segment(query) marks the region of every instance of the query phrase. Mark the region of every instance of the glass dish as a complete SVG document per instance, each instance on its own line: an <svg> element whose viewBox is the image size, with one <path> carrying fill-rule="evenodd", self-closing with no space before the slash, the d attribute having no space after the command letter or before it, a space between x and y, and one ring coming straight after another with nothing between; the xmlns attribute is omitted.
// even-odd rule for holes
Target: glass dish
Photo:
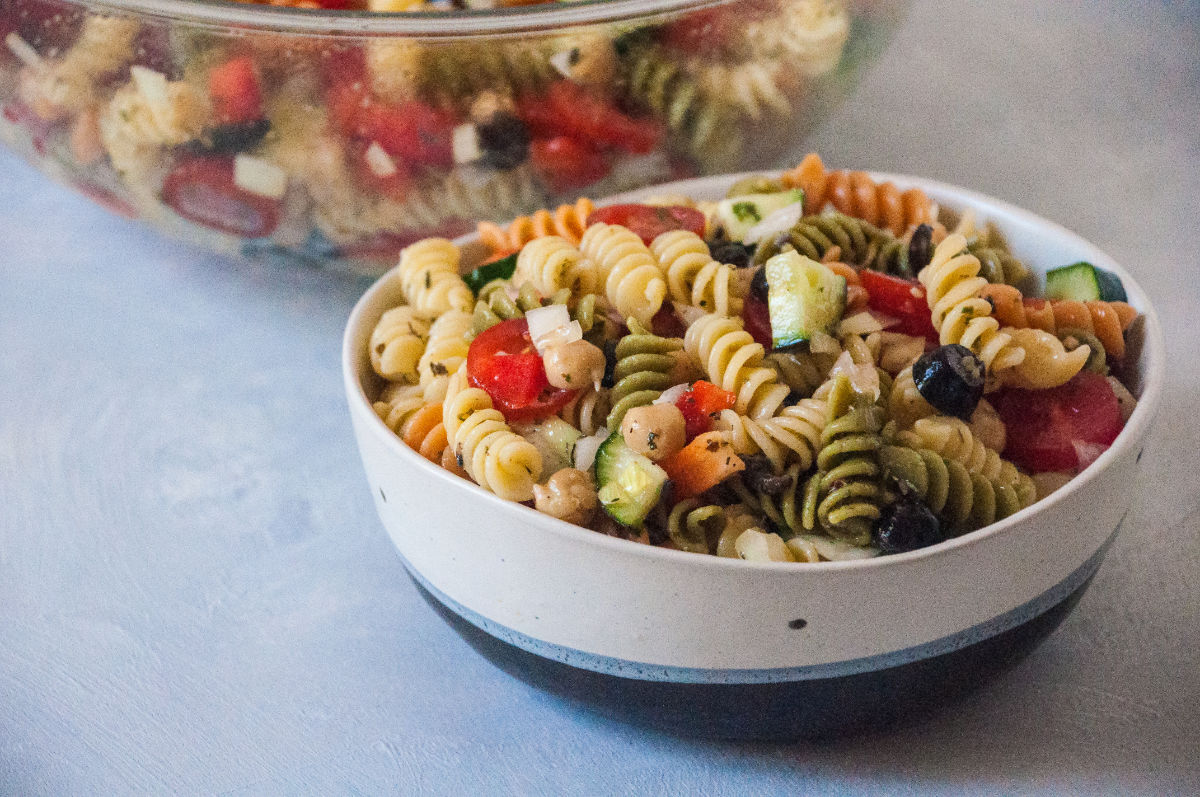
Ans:
<svg viewBox="0 0 1200 797"><path fill-rule="evenodd" d="M125 216L145 221L162 231L227 254L280 257L374 274L393 263L399 248L423 236L465 234L479 220L501 221L583 196L601 196L673 179L766 165L796 146L807 130L848 93L864 66L880 51L908 3L897 0L609 0L476 11L403 14L332 12L189 0L5 0L0 18L0 139L45 173Z"/></svg>

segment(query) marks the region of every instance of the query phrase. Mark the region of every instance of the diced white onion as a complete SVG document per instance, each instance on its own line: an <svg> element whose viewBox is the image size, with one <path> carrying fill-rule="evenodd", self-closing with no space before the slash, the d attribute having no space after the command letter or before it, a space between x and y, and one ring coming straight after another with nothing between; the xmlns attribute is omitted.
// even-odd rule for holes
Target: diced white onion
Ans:
<svg viewBox="0 0 1200 797"><path fill-rule="evenodd" d="M287 175L281 168L263 159L239 153L234 160L234 182L236 186L247 192L272 199L280 199L285 195L287 184Z"/></svg>
<svg viewBox="0 0 1200 797"><path fill-rule="evenodd" d="M841 349L840 343L835 338L821 331L814 331L811 335L809 341L809 347L811 352L817 354L837 354ZM843 354L848 357L844 352Z"/></svg>
<svg viewBox="0 0 1200 797"><path fill-rule="evenodd" d="M479 160L483 154L480 144L477 128L471 123L463 123L454 128L452 134L452 148L453 158L456 163L469 163Z"/></svg>
<svg viewBox="0 0 1200 797"><path fill-rule="evenodd" d="M570 78L572 75L572 68L574 64L576 50L573 48L560 51L551 56L549 59L550 64L564 77Z"/></svg>
<svg viewBox="0 0 1200 797"><path fill-rule="evenodd" d="M832 540L819 535L809 535L810 540L822 558L829 561L844 561L876 557L880 550L870 547L859 547L842 541Z"/></svg>
<svg viewBox="0 0 1200 797"><path fill-rule="evenodd" d="M560 328L569 326L571 322L568 309L565 305L550 305L545 307L535 308L527 312L525 317L528 324L530 336L539 354L544 353L545 348L553 341L559 343L570 341L556 339L569 331L559 332Z"/></svg>
<svg viewBox="0 0 1200 797"><path fill-rule="evenodd" d="M1119 380L1112 376L1106 377L1112 387L1115 395L1118 401L1119 407L1123 422L1127 422L1136 408L1137 400L1133 395Z"/></svg>
<svg viewBox="0 0 1200 797"><path fill-rule="evenodd" d="M1072 444L1078 459L1080 471L1087 467L1109 448L1108 445L1078 441L1073 441Z"/></svg>
<svg viewBox="0 0 1200 797"><path fill-rule="evenodd" d="M23 39L15 32L10 32L5 38L5 43L9 50L23 63L30 68L35 69L42 67L43 63L41 57L31 45Z"/></svg>
<svg viewBox="0 0 1200 797"><path fill-rule="evenodd" d="M167 89L168 85L166 75L140 65L135 65L130 68L130 75L139 92L150 106L165 107L169 102Z"/></svg>
<svg viewBox="0 0 1200 797"><path fill-rule="evenodd" d="M834 364L830 371L830 377L843 375L848 378L852 387L856 392L873 400L877 400L880 395L880 386L878 373L874 365L870 363L858 364L854 363L848 351L843 351Z"/></svg>
<svg viewBox="0 0 1200 797"><path fill-rule="evenodd" d="M707 314L704 310L696 306L679 304L675 306L675 313L682 323L687 327L703 316Z"/></svg>
<svg viewBox="0 0 1200 797"><path fill-rule="evenodd" d="M870 311L862 311L843 319L840 324L839 331L841 335L865 335L874 332L882 331L883 327Z"/></svg>
<svg viewBox="0 0 1200 797"><path fill-rule="evenodd" d="M691 386L687 384L680 384L667 389L656 399L651 403L656 404L675 404L679 398L691 389Z"/></svg>
<svg viewBox="0 0 1200 797"><path fill-rule="evenodd" d="M600 446L608 436L607 430L602 428L596 435L581 438L576 441L574 452L574 468L583 471L589 471L593 466L597 452Z"/></svg>
<svg viewBox="0 0 1200 797"><path fill-rule="evenodd" d="M365 153L365 160L370 170L376 177L385 178L391 177L397 173L397 169L392 158L377 141L372 141Z"/></svg>
<svg viewBox="0 0 1200 797"><path fill-rule="evenodd" d="M798 223L803 216L803 201L798 201L770 213L761 221L750 228L744 237L743 242L748 244L757 243L788 231Z"/></svg>

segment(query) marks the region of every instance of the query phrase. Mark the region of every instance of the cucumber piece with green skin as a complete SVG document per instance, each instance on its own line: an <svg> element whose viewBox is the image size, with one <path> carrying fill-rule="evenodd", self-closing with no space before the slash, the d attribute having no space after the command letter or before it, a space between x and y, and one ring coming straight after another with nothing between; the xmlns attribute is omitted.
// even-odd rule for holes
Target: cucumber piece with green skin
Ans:
<svg viewBox="0 0 1200 797"><path fill-rule="evenodd" d="M763 267L768 285L768 311L771 325L773 349L781 349L810 340L815 332L832 335L845 310L847 289L846 280L824 265L794 251L788 251L770 258Z"/></svg>
<svg viewBox="0 0 1200 797"><path fill-rule="evenodd" d="M1047 271L1045 298L1056 300L1095 301L1100 299L1100 286L1095 267L1089 263L1083 261Z"/></svg>
<svg viewBox="0 0 1200 797"><path fill-rule="evenodd" d="M1096 273L1099 284L1100 292L1100 299L1103 301L1128 301L1128 297L1121 281L1119 277L1105 270L1097 268Z"/></svg>
<svg viewBox="0 0 1200 797"><path fill-rule="evenodd" d="M719 224L730 240L743 241L748 231L772 213L784 207L803 201L803 191L798 188L774 193L761 193L747 194L722 200L718 203L715 216Z"/></svg>
<svg viewBox="0 0 1200 797"><path fill-rule="evenodd" d="M636 528L641 526L645 518L659 500L668 477L664 470L649 459L627 447L620 431L614 431L601 445L597 452L594 466L598 491L598 498L604 510L616 521L626 526Z"/></svg>

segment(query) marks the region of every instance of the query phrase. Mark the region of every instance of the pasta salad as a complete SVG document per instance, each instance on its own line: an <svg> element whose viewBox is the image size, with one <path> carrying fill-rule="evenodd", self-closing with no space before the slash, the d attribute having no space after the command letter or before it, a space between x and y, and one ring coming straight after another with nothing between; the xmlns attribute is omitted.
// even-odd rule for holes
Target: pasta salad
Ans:
<svg viewBox="0 0 1200 797"><path fill-rule="evenodd" d="M1032 271L1009 250L1000 232L969 209L957 214L940 209L919 189L903 190L861 172L830 170L812 153L795 168L775 177L741 180L719 202L665 195L643 203L596 207L585 199L503 225L481 223L482 264L464 274L463 252L448 239L427 238L404 249L397 267L404 303L383 313L368 341L372 367L383 383L373 405L382 421L419 454L495 494L597 532L684 551L762 561L844 560L915 550L988 525L1047 496L1096 458L1116 438L1137 402L1126 385L1133 364L1128 332L1138 319L1117 277L1082 261L1049 269L1040 292Z"/></svg>

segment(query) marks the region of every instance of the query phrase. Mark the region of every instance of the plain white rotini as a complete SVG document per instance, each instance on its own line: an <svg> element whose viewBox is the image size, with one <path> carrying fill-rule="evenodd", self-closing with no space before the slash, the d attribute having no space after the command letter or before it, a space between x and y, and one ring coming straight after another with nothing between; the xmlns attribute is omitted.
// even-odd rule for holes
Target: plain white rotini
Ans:
<svg viewBox="0 0 1200 797"><path fill-rule="evenodd" d="M888 417L901 429L908 428L918 419L933 416L937 412L920 393L916 386L913 375L912 361L897 373L887 400Z"/></svg>
<svg viewBox="0 0 1200 797"><path fill-rule="evenodd" d="M770 460L775 471L780 474L789 464L798 463L801 470L808 470L821 446L821 434L829 420L829 407L827 401L809 398L786 407L770 418L757 421L727 409L722 411L717 422L717 428L728 431L735 452L742 456L762 453Z"/></svg>
<svg viewBox="0 0 1200 797"><path fill-rule="evenodd" d="M545 297L564 289L570 290L573 301L596 290L598 281L598 267L567 240L556 234L534 239L523 246L518 255L512 282L517 285L529 283Z"/></svg>
<svg viewBox="0 0 1200 797"><path fill-rule="evenodd" d="M938 244L928 265L919 272L918 278L927 290L926 300L931 311L932 326L939 331L940 344L960 344L970 349L981 359L990 373L997 374L1020 363L1025 357L1025 350L1014 343L1011 335L1000 330L998 321L991 317L991 304L978 294L988 281L979 276L980 261L967 250L967 240L960 234L951 234Z"/></svg>
<svg viewBox="0 0 1200 797"><path fill-rule="evenodd" d="M485 391L468 386L465 365L452 374L443 403L443 420L449 445L463 468L478 485L506 500L525 501L533 498L533 487L540 479L542 467L541 456L534 445L511 430L500 411L494 409L491 399Z"/></svg>
<svg viewBox="0 0 1200 797"><path fill-rule="evenodd" d="M667 295L667 284L653 255L637 234L624 227L597 222L588 228L581 239L580 251L598 266L608 300L623 318L633 317L647 327L651 326L651 320L661 307Z"/></svg>
<svg viewBox="0 0 1200 797"><path fill-rule="evenodd" d="M706 314L690 324L685 334L684 347L688 354L699 363L713 383L737 396L735 407L738 413L759 420L773 416L790 391L788 386L779 382L777 370L763 365L764 349L743 328L742 321L717 314Z"/></svg>
<svg viewBox="0 0 1200 797"><path fill-rule="evenodd" d="M435 317L448 310L470 311L474 303L474 294L459 275L460 252L457 246L443 238L427 238L408 246L402 251L398 267L403 291L406 299L420 314Z"/></svg>
<svg viewBox="0 0 1200 797"><path fill-rule="evenodd" d="M382 421L398 436L403 437L407 423L415 413L425 406L424 391L420 386L395 382L391 382L386 385L379 397L373 404L373 408Z"/></svg>
<svg viewBox="0 0 1200 797"><path fill-rule="evenodd" d="M1000 375L1001 380L1007 385L1028 389L1048 389L1064 384L1077 374L1086 365L1091 349L1084 344L1068 352L1059 338L1042 330L1031 328L1004 328L1004 332L1010 335L1015 345L1021 346L1026 353L1023 361Z"/></svg>
<svg viewBox="0 0 1200 797"><path fill-rule="evenodd" d="M429 321L417 315L414 309L406 304L385 311L372 331L369 343L370 356L373 369L379 376L392 381L414 383L418 381L418 361L424 351L430 328Z"/></svg>
<svg viewBox="0 0 1200 797"><path fill-rule="evenodd" d="M698 85L705 95L716 101L733 105L755 120L761 119L764 111L777 114L785 118L791 115L792 107L786 95L780 88L778 80L781 65L778 61L763 60L747 61L734 64L721 63L701 58L690 62L689 67L696 76Z"/></svg>
<svg viewBox="0 0 1200 797"><path fill-rule="evenodd" d="M714 260L706 242L693 232L686 230L675 230L662 233L652 242L650 249L666 278L671 300L678 305L690 305L722 315L736 315L741 313L742 304L734 267Z"/></svg>
<svg viewBox="0 0 1200 797"><path fill-rule="evenodd" d="M466 359L470 342L469 338L473 328L473 313L456 310L449 310L439 316L429 329L427 343L418 363L419 382L424 390L426 402L439 402L443 400L450 375L456 372Z"/></svg>

